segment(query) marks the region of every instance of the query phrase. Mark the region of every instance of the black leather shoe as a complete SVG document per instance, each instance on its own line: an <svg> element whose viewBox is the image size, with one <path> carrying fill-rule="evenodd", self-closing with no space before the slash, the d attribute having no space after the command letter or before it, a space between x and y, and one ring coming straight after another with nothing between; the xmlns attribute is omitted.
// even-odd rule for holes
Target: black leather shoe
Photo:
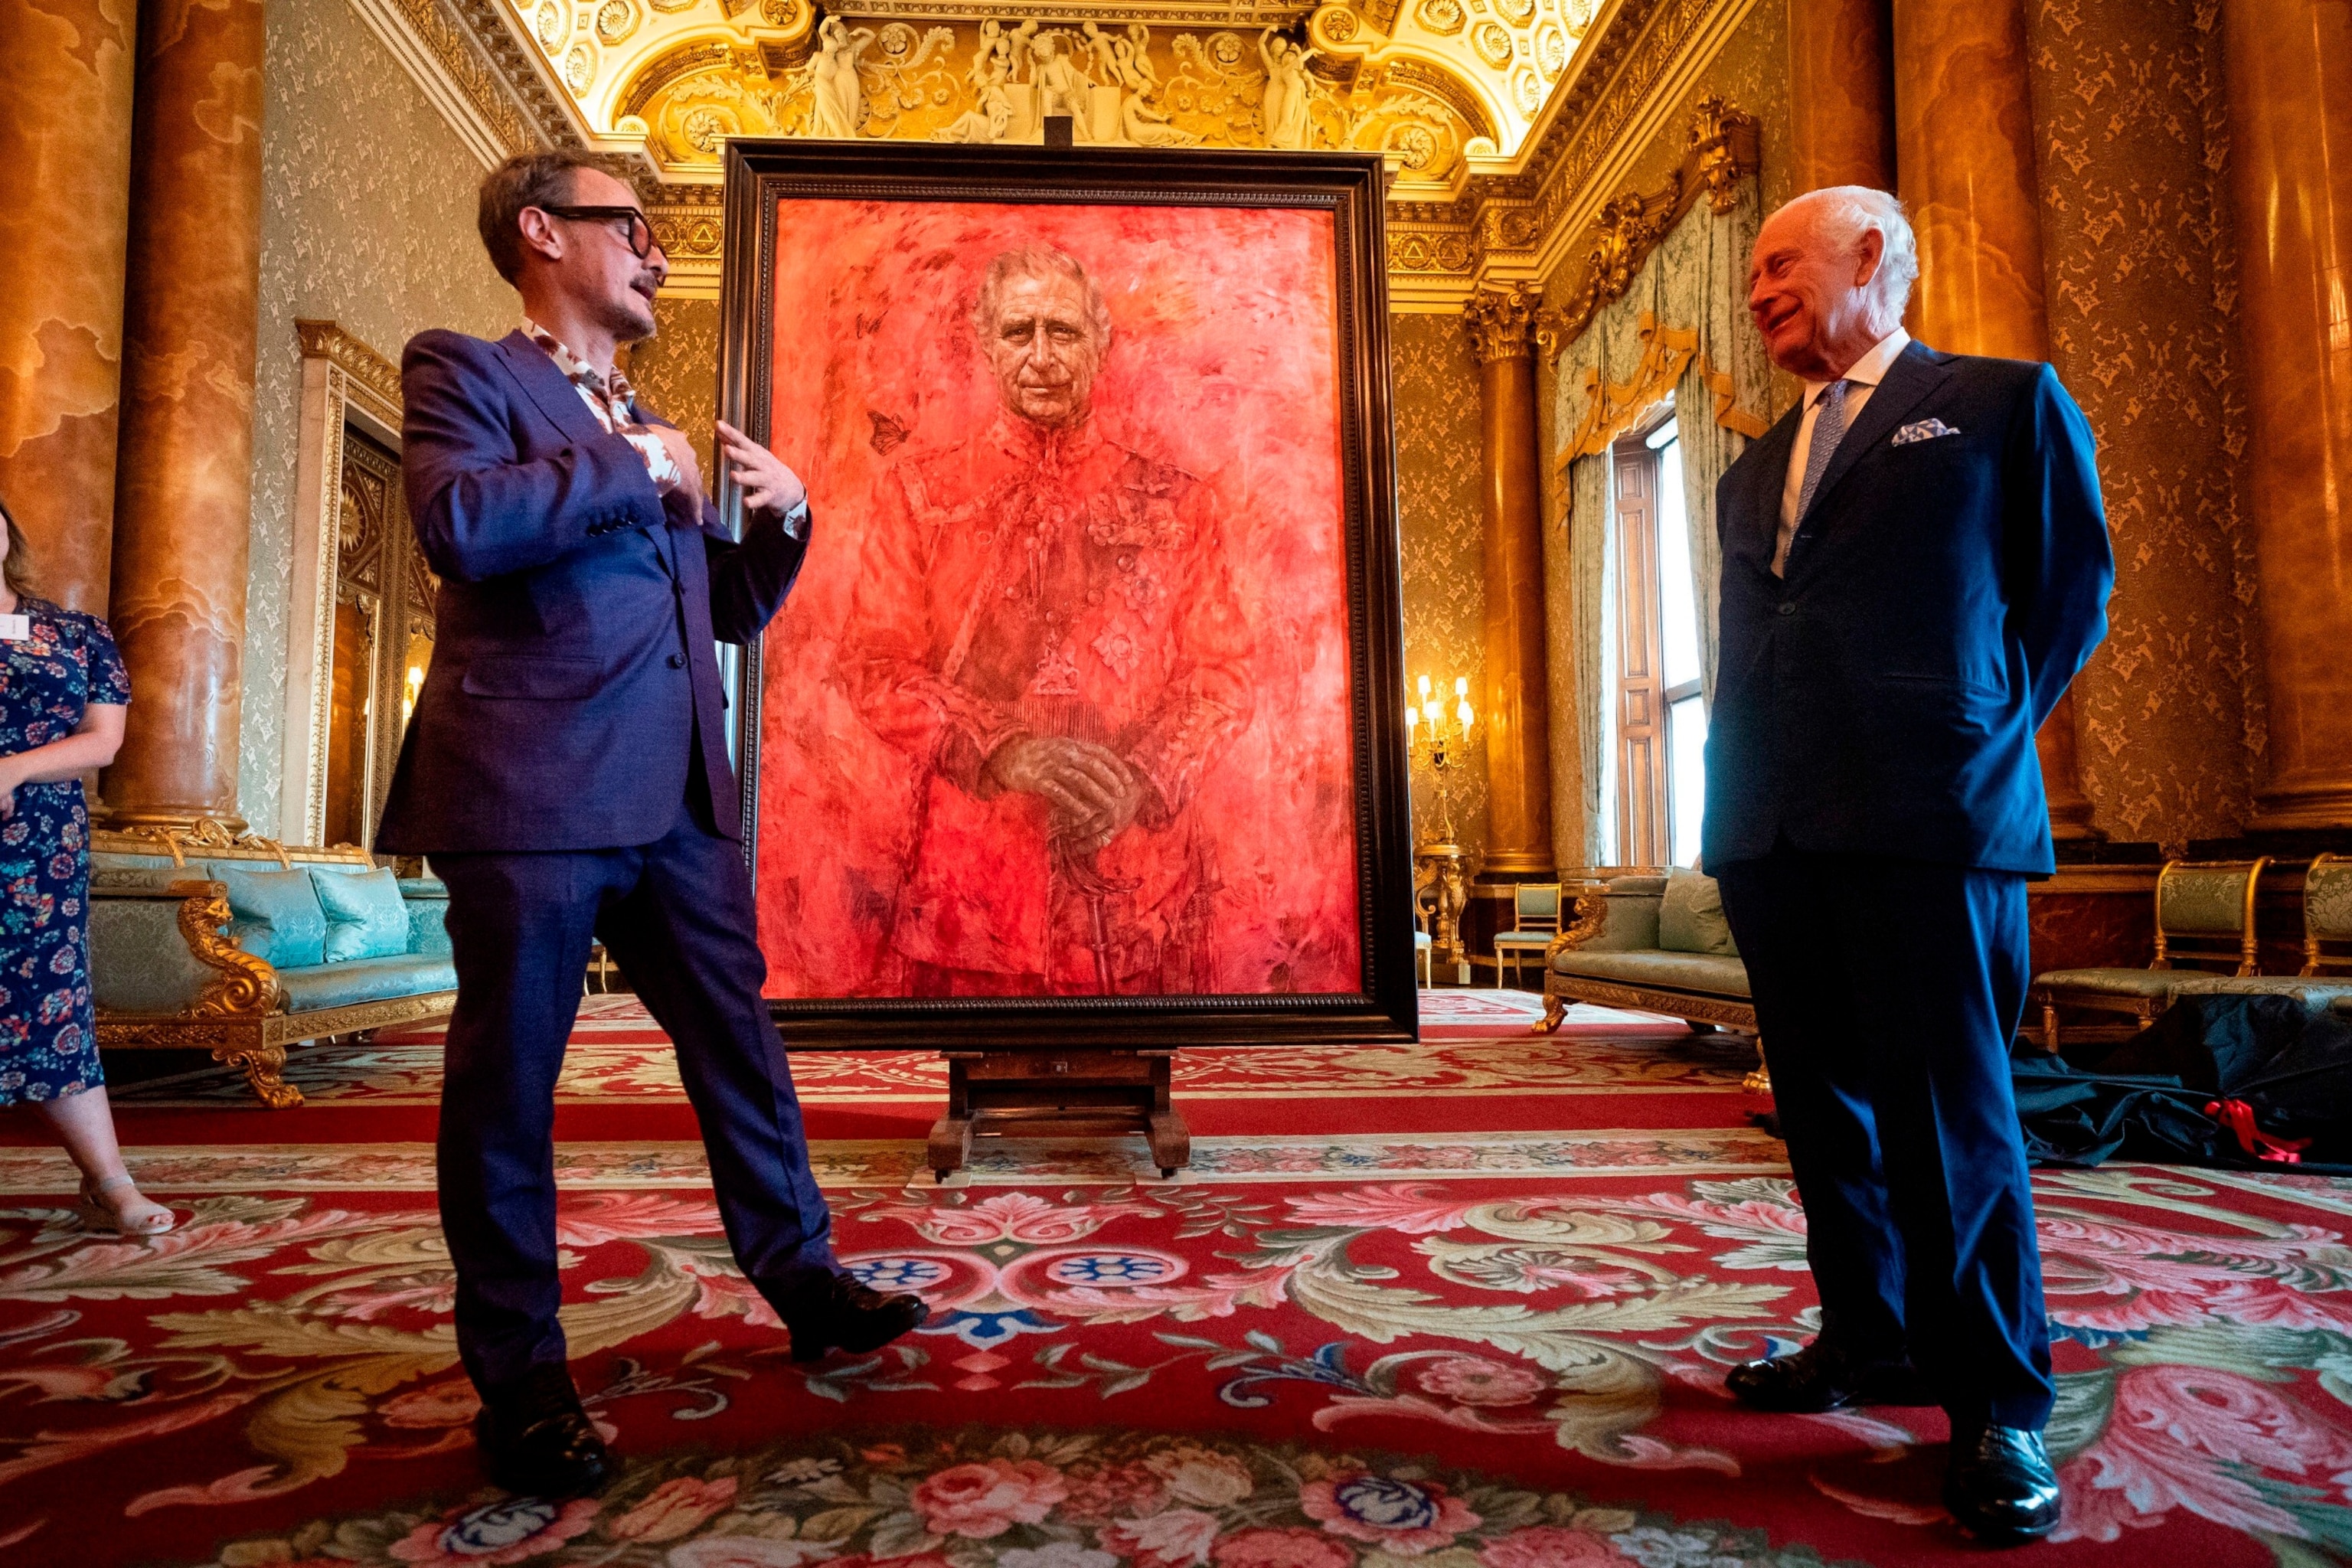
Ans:
<svg viewBox="0 0 2352 1568"><path fill-rule="evenodd" d="M603 1491L619 1472L615 1458L590 1422L565 1365L550 1363L535 1366L518 1383L485 1399L474 1425L486 1468L492 1480L511 1492L551 1499L590 1496Z"/></svg>
<svg viewBox="0 0 2352 1568"><path fill-rule="evenodd" d="M2061 1490L2040 1432L1989 1425L1975 1433L1956 1432L1943 1496L1955 1522L1988 1545L2019 1544L2039 1540L2053 1532L2062 1514Z"/></svg>
<svg viewBox="0 0 2352 1568"><path fill-rule="evenodd" d="M1916 1372L1906 1363L1855 1363L1835 1348L1817 1341L1789 1355L1743 1363L1731 1369L1725 1385L1742 1403L1758 1409L1778 1413L1813 1414L1860 1405L1923 1405L1937 1403Z"/></svg>
<svg viewBox="0 0 2352 1568"><path fill-rule="evenodd" d="M856 1353L875 1350L925 1324L930 1312L920 1296L910 1293L881 1294L845 1272L802 1293L782 1315L791 1337L793 1360L802 1362L820 1360L835 1347Z"/></svg>

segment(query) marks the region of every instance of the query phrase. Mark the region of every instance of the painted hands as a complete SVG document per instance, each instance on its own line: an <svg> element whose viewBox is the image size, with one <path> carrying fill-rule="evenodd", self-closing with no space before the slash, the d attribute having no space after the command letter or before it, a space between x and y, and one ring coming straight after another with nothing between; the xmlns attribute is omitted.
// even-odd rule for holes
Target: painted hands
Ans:
<svg viewBox="0 0 2352 1568"><path fill-rule="evenodd" d="M985 775L1000 789L1042 795L1055 808L1055 831L1075 853L1088 854L1099 849L1130 824L1143 801L1145 782L1113 752L1097 743L1068 737L1024 735L1007 742L990 758Z"/></svg>

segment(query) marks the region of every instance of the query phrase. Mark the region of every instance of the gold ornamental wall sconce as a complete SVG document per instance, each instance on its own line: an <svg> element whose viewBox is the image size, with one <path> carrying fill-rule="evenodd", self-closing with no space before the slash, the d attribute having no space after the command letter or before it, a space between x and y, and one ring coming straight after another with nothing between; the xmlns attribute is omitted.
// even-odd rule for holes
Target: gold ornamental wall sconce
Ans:
<svg viewBox="0 0 2352 1568"><path fill-rule="evenodd" d="M1418 704L1408 699L1405 710L1410 759L1429 773L1434 791L1434 809L1429 821L1434 836L1416 847L1415 855L1417 900L1423 892L1431 897L1432 970L1450 970L1458 984L1469 984L1470 966L1461 941L1460 920L1466 906L1471 869L1469 854L1460 845L1453 815L1449 776L1466 763L1477 717L1468 695L1469 680L1465 676L1453 680L1454 705L1450 713L1433 679L1423 674L1417 681Z"/></svg>

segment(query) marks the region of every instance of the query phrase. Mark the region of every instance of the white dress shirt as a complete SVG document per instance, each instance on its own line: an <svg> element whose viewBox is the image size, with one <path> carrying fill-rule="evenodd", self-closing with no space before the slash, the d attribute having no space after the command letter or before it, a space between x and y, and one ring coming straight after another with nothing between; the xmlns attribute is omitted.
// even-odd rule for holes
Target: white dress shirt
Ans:
<svg viewBox="0 0 2352 1568"><path fill-rule="evenodd" d="M1772 568L1776 575L1781 574L1799 520L1797 510L1811 451L1821 396L1832 383L1807 380L1804 384L1803 410L1790 456L1780 510L1780 525ZM1842 378L1849 384L1843 406L1846 430L1850 433L1870 397L1895 359L1913 340L1900 325L1856 362Z"/></svg>

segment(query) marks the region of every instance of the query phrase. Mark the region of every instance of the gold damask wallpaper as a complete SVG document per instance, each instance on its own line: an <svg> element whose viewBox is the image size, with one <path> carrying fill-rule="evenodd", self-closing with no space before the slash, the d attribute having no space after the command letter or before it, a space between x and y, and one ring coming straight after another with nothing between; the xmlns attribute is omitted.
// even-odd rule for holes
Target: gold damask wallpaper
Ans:
<svg viewBox="0 0 2352 1568"><path fill-rule="evenodd" d="M259 834L277 835L300 373L295 319L330 319L395 363L408 337L435 325L495 338L518 321L517 299L488 265L475 232L476 192L483 169L351 5L304 0L268 0L263 142L264 173L252 541L240 745L240 809Z"/></svg>
<svg viewBox="0 0 2352 1568"><path fill-rule="evenodd" d="M1396 314L1390 319L1399 482L1406 673L1409 685L1424 673L1449 689L1454 678L1467 677L1473 692L1483 690L1484 593L1480 375L1465 323L1457 312ZM1486 759L1482 741L1470 748L1468 766L1449 781L1458 840L1473 856L1482 855L1487 840ZM1434 801L1428 772L1416 765L1412 776L1415 840L1434 837Z"/></svg>
<svg viewBox="0 0 2352 1568"><path fill-rule="evenodd" d="M645 406L677 426L692 443L707 479L712 478L712 426L717 416L717 387L720 322L719 301L711 299L664 299L656 300L657 336L631 349L625 368Z"/></svg>
<svg viewBox="0 0 2352 1568"><path fill-rule="evenodd" d="M2041 0L2031 24L2052 360L2095 428L2117 569L2109 637L2075 684L2084 785L2111 838L2158 842L2176 852L2190 839L2232 836L2246 821L2265 745L2252 540L2239 496L2247 425L2236 351L2236 265L2225 184L2228 154L2216 0Z"/></svg>

